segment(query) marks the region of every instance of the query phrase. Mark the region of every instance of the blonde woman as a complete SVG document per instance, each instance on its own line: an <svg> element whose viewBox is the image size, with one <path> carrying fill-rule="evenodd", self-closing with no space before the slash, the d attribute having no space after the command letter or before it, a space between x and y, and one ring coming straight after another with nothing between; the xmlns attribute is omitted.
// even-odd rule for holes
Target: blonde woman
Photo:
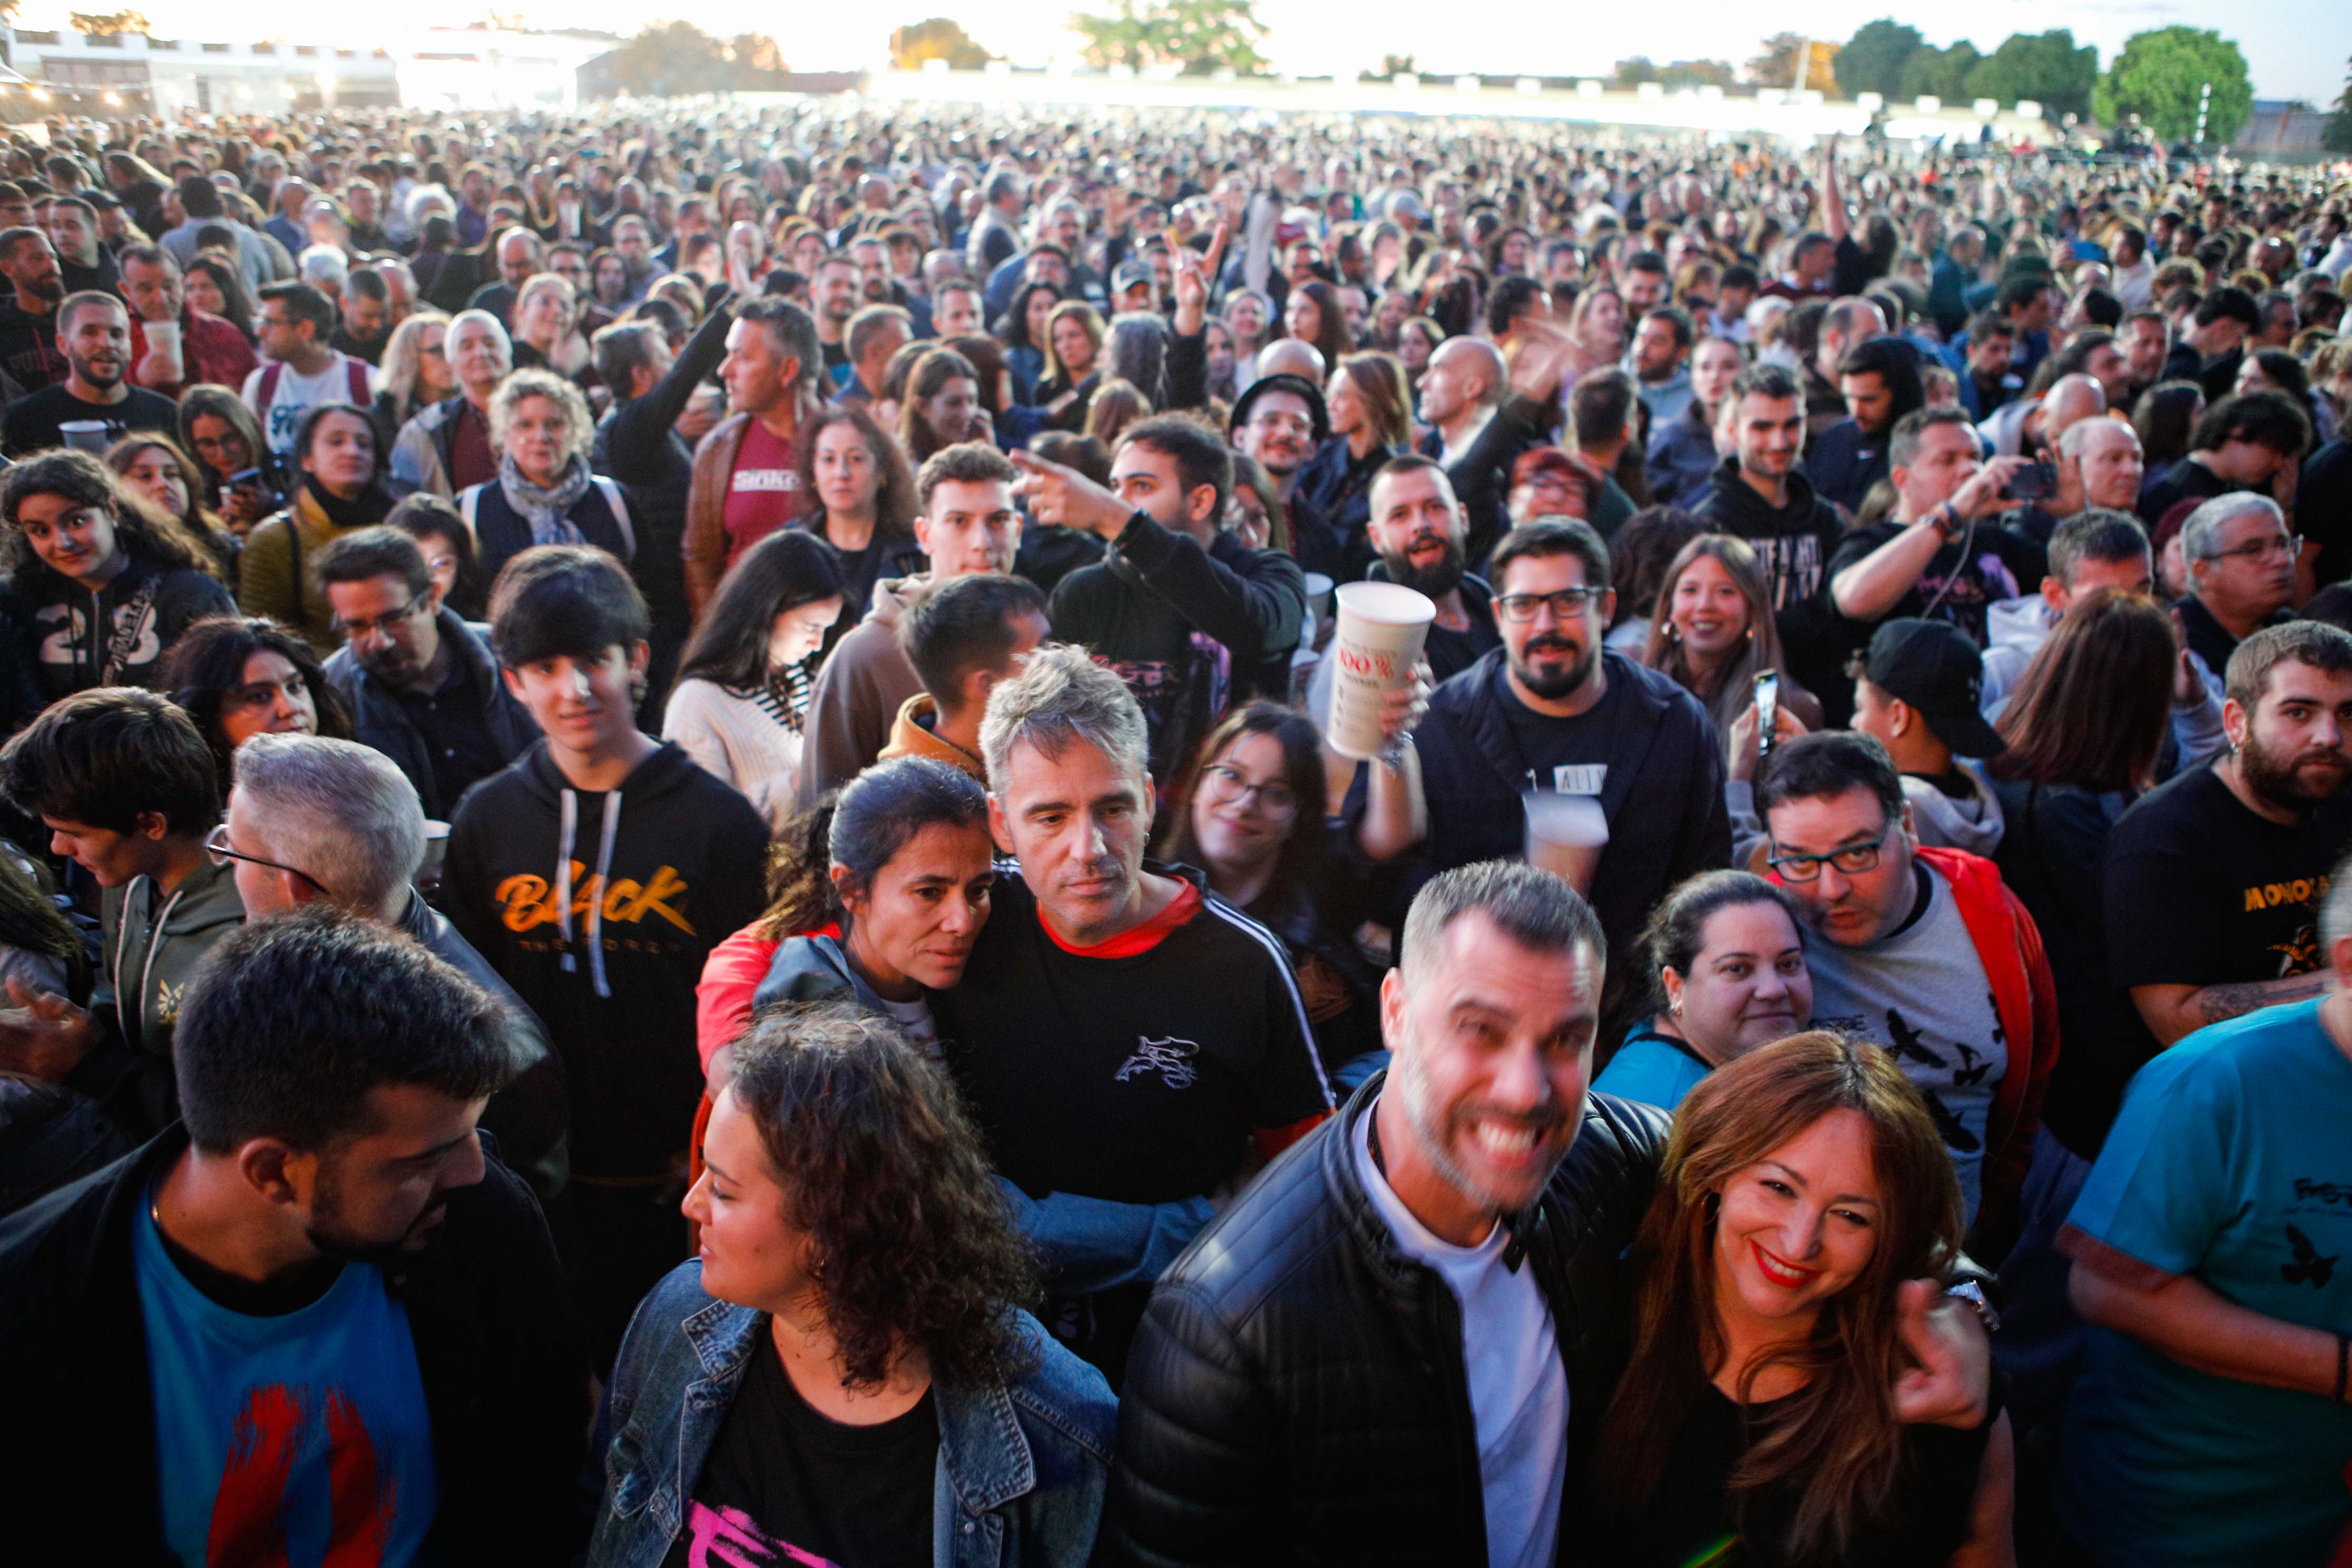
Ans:
<svg viewBox="0 0 2352 1568"><path fill-rule="evenodd" d="M427 310L410 314L392 333L383 353L383 374L375 405L382 428L397 432L408 420L425 408L457 395L457 381L445 349L450 318L440 310Z"/></svg>
<svg viewBox="0 0 2352 1568"><path fill-rule="evenodd" d="M494 583L505 562L535 544L583 543L603 549L626 563L635 548L633 524L617 482L590 471L587 456L593 427L584 399L572 384L544 369L515 371L494 394L489 409L492 447L499 453L499 479L470 487L458 495L458 507L478 538L484 576Z"/></svg>

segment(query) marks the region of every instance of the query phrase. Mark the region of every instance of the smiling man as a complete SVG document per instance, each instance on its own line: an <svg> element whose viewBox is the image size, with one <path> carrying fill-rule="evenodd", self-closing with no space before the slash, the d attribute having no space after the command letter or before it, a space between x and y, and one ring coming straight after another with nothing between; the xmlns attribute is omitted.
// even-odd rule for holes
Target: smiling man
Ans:
<svg viewBox="0 0 2352 1568"><path fill-rule="evenodd" d="M445 1541L458 1563L537 1561L577 1548L584 1532L570 1507L590 1386L545 1222L530 1193L478 1138L476 1120L511 1071L498 1004L438 958L373 921L320 910L246 926L222 942L188 990L176 1056L184 1120L138 1151L0 1225L0 1374L14 1397L48 1413L48 1441L26 1447L0 1483L23 1552L107 1562L287 1562L305 1541L369 1542L368 1562L413 1563ZM110 1463L95 1469L81 1458L102 1443Z"/></svg>
<svg viewBox="0 0 2352 1568"><path fill-rule="evenodd" d="M99 439L109 446L117 437L133 429L177 436L177 405L170 398L130 384L131 351L129 317L121 300L111 294L93 291L71 295L61 303L57 313L58 343L69 366L67 378L11 403L0 421L0 448L15 458L66 444L60 427L68 422L89 422L103 427Z"/></svg>
<svg viewBox="0 0 2352 1568"><path fill-rule="evenodd" d="M1976 1255L1999 1260L2015 1232L2018 1203L2058 1047L2055 990L2036 926L1989 860L1959 850L1920 847L1895 763L1876 739L1844 731L1822 731L1791 740L1769 758L1756 789L1759 808L1769 831L1769 865L1821 939L1806 952L1813 984L1812 1025L1870 1039L1888 1049L1922 1092L1955 1163Z"/></svg>
<svg viewBox="0 0 2352 1568"><path fill-rule="evenodd" d="M1077 647L1047 646L991 692L981 732L994 836L1018 864L1000 864L990 916L958 985L938 1002L947 1060L987 1142L1024 1230L1038 1247L1054 1308L1042 1315L1060 1338L1118 1382L1150 1285L1214 1212L1213 1203L1328 1113L1332 1101L1284 951L1273 935L1209 893L1201 871L1144 859L1156 797L1147 769L1144 715L1124 683Z"/></svg>
<svg viewBox="0 0 2352 1568"><path fill-rule="evenodd" d="M1103 1548L1110 1562L1201 1564L1233 1562L1236 1542L1258 1563L1412 1562L1543 1568L1562 1559L1562 1495L1580 1483L1630 1347L1636 1269L1624 1262L1664 1155L1666 1120L1657 1110L1587 1093L1605 976L1603 934L1591 909L1554 875L1524 866L1489 862L1451 870L1424 888L1404 923L1397 967L1381 985L1381 1032L1394 1064L1229 1208L1155 1291L1131 1357ZM1903 1332L1928 1377L1895 1398L1903 1420L1978 1424L1983 1342L1956 1306L1927 1313L1922 1299Z"/></svg>

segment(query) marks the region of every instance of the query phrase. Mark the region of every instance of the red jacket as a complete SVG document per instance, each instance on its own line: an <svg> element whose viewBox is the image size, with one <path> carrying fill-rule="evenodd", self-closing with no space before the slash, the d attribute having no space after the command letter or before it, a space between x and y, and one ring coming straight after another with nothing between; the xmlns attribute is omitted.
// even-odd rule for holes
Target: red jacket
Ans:
<svg viewBox="0 0 2352 1568"><path fill-rule="evenodd" d="M2037 926L2020 900L2006 888L1993 861L1960 850L1923 847L1915 853L1947 880L1988 978L2008 1050L2009 1065L1989 1115L1979 1211L1974 1232L1975 1254L1987 1266L1996 1266L2016 1237L2019 1194L2031 1163L2043 1102L2059 1052L2059 1018L2054 984Z"/></svg>
<svg viewBox="0 0 2352 1568"><path fill-rule="evenodd" d="M177 384L150 388L175 398L192 385L206 382L240 392L245 379L259 363L253 348L234 325L223 319L184 305L181 318L184 379ZM131 363L135 367L147 353L143 321L133 312L131 324Z"/></svg>

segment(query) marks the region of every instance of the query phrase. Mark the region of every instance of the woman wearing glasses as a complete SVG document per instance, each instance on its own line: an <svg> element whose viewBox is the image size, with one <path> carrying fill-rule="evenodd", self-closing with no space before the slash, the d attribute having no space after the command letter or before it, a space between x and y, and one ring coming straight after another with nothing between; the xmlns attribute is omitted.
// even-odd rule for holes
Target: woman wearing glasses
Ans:
<svg viewBox="0 0 2352 1568"><path fill-rule="evenodd" d="M1352 839L1325 815L1326 752L1311 719L1263 700L1228 716L1207 738L1189 786L1179 791L1162 858L1203 868L1212 892L1275 931L1288 951L1327 1069L1350 1089L1379 1064L1378 967L1357 944L1353 933L1370 913L1370 878L1374 865L1398 858L1421 841L1426 818L1416 762L1399 746L1395 762L1368 763L1370 804ZM1383 726L1393 744L1417 720L1426 686L1417 681L1392 696Z"/></svg>

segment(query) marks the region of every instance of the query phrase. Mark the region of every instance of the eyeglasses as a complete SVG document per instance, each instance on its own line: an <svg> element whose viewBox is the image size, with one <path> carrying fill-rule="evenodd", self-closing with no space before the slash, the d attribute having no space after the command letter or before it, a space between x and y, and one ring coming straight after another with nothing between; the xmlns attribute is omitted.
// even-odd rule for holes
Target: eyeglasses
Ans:
<svg viewBox="0 0 2352 1568"><path fill-rule="evenodd" d="M1543 595L1506 595L1494 599L1494 604L1504 618L1514 623L1524 624L1537 619L1539 609L1549 606L1555 619L1564 621L1581 617L1606 589L1583 586L1564 589Z"/></svg>
<svg viewBox="0 0 2352 1568"><path fill-rule="evenodd" d="M1767 864L1787 882L1808 882L1818 880L1823 864L1832 865L1843 874L1853 877L1876 868L1881 849L1892 827L1869 843L1848 846L1824 855L1797 854L1769 856Z"/></svg>
<svg viewBox="0 0 2352 1568"><path fill-rule="evenodd" d="M417 596L398 609L376 616L348 618L337 615L332 621L333 630L346 638L370 634L393 635L396 629L405 624L425 603L424 596Z"/></svg>
<svg viewBox="0 0 2352 1568"><path fill-rule="evenodd" d="M226 824L223 823L215 827L204 841L204 847L212 864L216 867L226 867L233 861L242 861L281 871L299 878L322 898L331 896L326 887L308 873L298 868L234 849L228 846Z"/></svg>
<svg viewBox="0 0 2352 1568"><path fill-rule="evenodd" d="M1300 415L1288 415L1271 412L1254 412L1249 421L1250 426L1267 431L1282 431L1301 435L1311 435L1313 428L1312 417Z"/></svg>
<svg viewBox="0 0 2352 1568"><path fill-rule="evenodd" d="M1288 785L1281 783L1255 783L1247 780L1236 770L1223 763L1213 763L1202 770L1202 783L1212 801L1221 805L1238 805L1255 794L1259 807L1270 817L1286 820L1296 816L1299 798Z"/></svg>
<svg viewBox="0 0 2352 1568"><path fill-rule="evenodd" d="M2241 559L2257 561L2274 555L2282 555L2291 560L2299 554L2303 537L2294 533L2280 533L2229 549L2213 552L2202 558L2210 560Z"/></svg>

